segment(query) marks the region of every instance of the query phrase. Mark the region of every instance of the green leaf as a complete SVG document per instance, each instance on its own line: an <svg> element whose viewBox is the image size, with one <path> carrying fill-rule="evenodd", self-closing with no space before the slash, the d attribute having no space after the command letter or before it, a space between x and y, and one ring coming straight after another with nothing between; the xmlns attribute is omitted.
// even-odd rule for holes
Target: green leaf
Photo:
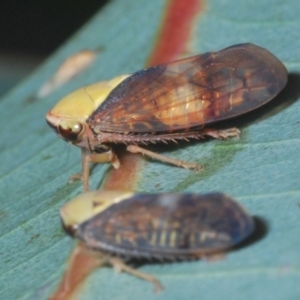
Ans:
<svg viewBox="0 0 300 300"><path fill-rule="evenodd" d="M286 89L278 97L262 108L219 126L238 126L242 131L241 140L233 139L225 141L215 140L170 146L160 146L160 152L183 160L202 163L206 168L200 174L147 159L139 176L138 190L149 192L182 191L198 192L221 191L233 196L244 205L266 227L265 232L258 232L257 240L231 252L222 260L211 262L204 261L158 264L145 264L139 269L157 276L165 287L164 293L154 295L150 284L126 274L118 275L110 268L102 268L94 272L85 283L77 299L202 299L299 299L300 237L300 139L299 113L300 75L299 1L264 0L243 1L209 0L205 5L205 11L199 15L190 44L191 54L221 49L236 43L251 42L267 48L283 61L291 74ZM69 175L80 171L79 149L69 146L54 135L45 123L44 117L47 111L62 97L80 86L142 69L153 47L165 3L158 0L147 1L117 0L110 2L85 26L34 73L15 89L2 98L0 103L1 141L0 190L0 259L1 263L0 286L0 299L46 299L53 292L60 281L70 253L75 243L62 230L58 213L59 208L66 202L81 192L81 183L68 184ZM73 53L86 48L94 50L102 49L95 63L79 76L46 98L40 99L33 97L44 82L50 78L63 60ZM109 169L108 163L95 168L91 181L94 190Z"/></svg>

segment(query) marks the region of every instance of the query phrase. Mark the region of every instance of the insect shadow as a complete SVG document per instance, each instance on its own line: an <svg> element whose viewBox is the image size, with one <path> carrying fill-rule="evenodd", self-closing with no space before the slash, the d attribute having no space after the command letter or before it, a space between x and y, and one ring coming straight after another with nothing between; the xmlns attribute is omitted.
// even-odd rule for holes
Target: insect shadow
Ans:
<svg viewBox="0 0 300 300"><path fill-rule="evenodd" d="M253 233L245 240L235 246L231 248L231 251L239 250L250 246L263 239L267 234L269 230L267 222L264 218L256 216L253 216L254 221L255 225L255 229Z"/></svg>

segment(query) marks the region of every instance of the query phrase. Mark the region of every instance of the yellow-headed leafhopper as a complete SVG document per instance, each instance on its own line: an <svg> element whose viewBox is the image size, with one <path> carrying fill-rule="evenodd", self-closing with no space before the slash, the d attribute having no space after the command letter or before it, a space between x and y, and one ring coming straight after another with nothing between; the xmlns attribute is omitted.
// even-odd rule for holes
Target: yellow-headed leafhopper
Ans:
<svg viewBox="0 0 300 300"><path fill-rule="evenodd" d="M211 52L148 68L130 75L123 75L108 81L97 83L80 89L63 98L55 107L48 112L46 119L51 128L63 139L82 148L83 158L83 177L85 190L87 190L89 174L88 162L99 162L110 161L115 168L119 168L120 163L112 148L114 144L123 143L127 145L127 150L134 153L139 152L157 159L186 168L201 169L197 163L188 163L169 158L139 147L151 143L195 139L210 136L217 138L225 138L239 135L239 130L235 128L216 130L203 127L212 123L246 113L266 103L277 95L283 88L287 81L287 71L284 65L268 50L252 44L238 44L216 52Z"/></svg>
<svg viewBox="0 0 300 300"><path fill-rule="evenodd" d="M103 262L108 262L120 269L154 283L157 290L161 287L158 280L154 277L131 268L123 262L122 258L170 260L189 259L197 259L221 252L234 246L251 235L255 226L253 218L246 212L244 208L230 197L222 193L198 194L175 194L171 193L155 194L137 194L130 192L100 190L92 192L84 193L65 205L60 212L64 226L67 232L80 240L89 248L102 255Z"/></svg>

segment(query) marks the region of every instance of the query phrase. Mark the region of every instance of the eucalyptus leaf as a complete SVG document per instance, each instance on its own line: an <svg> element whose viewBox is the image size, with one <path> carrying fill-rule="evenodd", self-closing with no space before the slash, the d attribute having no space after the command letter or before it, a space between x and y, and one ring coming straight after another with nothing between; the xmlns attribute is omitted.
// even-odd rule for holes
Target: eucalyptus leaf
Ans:
<svg viewBox="0 0 300 300"><path fill-rule="evenodd" d="M226 299L300 299L300 254L300 154L300 108L299 104L300 88L300 4L298 0L283 1L279 0L251 1L225 0L206 0L204 11L199 14L189 45L189 55L222 49L233 44L251 42L268 49L284 62L290 72L288 85L280 95L263 107L251 113L218 125L219 127L236 126L241 128L241 139L212 140L157 147L158 152L183 160L199 162L205 166L205 171L197 173L143 158L144 164L139 176L138 191L143 192L203 192L221 191L231 195L244 205L257 221L257 235L252 241L230 252L221 260L210 262L203 260L190 262L143 264L139 269L157 276L165 287L165 291L157 295L152 294L152 285L126 274L116 274L112 268L102 268L91 274L78 295L78 299L199 299L203 300ZM80 171L80 151L75 147L71 147L54 135L45 122L45 114L58 100L75 89L85 85L142 69L154 46L165 3L158 0L115 0L110 2L63 46L48 59L39 69L1 99L0 104L1 139L0 152L1 161L0 168L0 257L1 263L0 286L0 299L47 299L59 283L64 271L68 257L75 244L65 233L61 227L58 211L62 205L82 191L81 182L68 183L69 175ZM96 61L84 72L45 98L36 97L37 90L51 77L62 62L70 55L83 49L99 51ZM107 163L94 168L91 180L92 190L97 187L110 168Z"/></svg>

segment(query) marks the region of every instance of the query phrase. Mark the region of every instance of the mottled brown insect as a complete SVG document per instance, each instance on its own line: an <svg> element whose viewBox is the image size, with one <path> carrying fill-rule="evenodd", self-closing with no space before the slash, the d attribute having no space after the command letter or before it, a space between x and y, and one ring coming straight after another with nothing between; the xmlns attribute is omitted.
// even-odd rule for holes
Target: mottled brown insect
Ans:
<svg viewBox="0 0 300 300"><path fill-rule="evenodd" d="M131 75L120 76L110 81L95 84L76 91L63 99L47 114L47 121L60 137L82 148L84 157L90 156L86 160L97 162L110 161L116 169L120 166L119 160L111 149L112 145L116 143L126 143L128 151L135 153L139 152L163 161L187 168L201 169L198 164L191 164L165 157L142 148L136 145L152 143L202 138L207 135L217 138L225 138L239 135L239 130L235 128L223 130L204 129L203 127L215 122L246 113L264 104L276 96L283 88L287 81L287 71L284 65L268 50L252 44L238 44L216 52L210 52L143 70ZM83 174L86 190L88 186L88 170L86 162Z"/></svg>
<svg viewBox="0 0 300 300"><path fill-rule="evenodd" d="M79 238L89 248L128 258L141 258L166 260L198 258L225 250L237 244L249 236L254 231L254 221L244 208L227 195L219 193L214 193L202 195L196 194L136 194L128 192L112 191L97 191L83 194L61 208L61 214L64 225L68 232L75 237Z"/></svg>

